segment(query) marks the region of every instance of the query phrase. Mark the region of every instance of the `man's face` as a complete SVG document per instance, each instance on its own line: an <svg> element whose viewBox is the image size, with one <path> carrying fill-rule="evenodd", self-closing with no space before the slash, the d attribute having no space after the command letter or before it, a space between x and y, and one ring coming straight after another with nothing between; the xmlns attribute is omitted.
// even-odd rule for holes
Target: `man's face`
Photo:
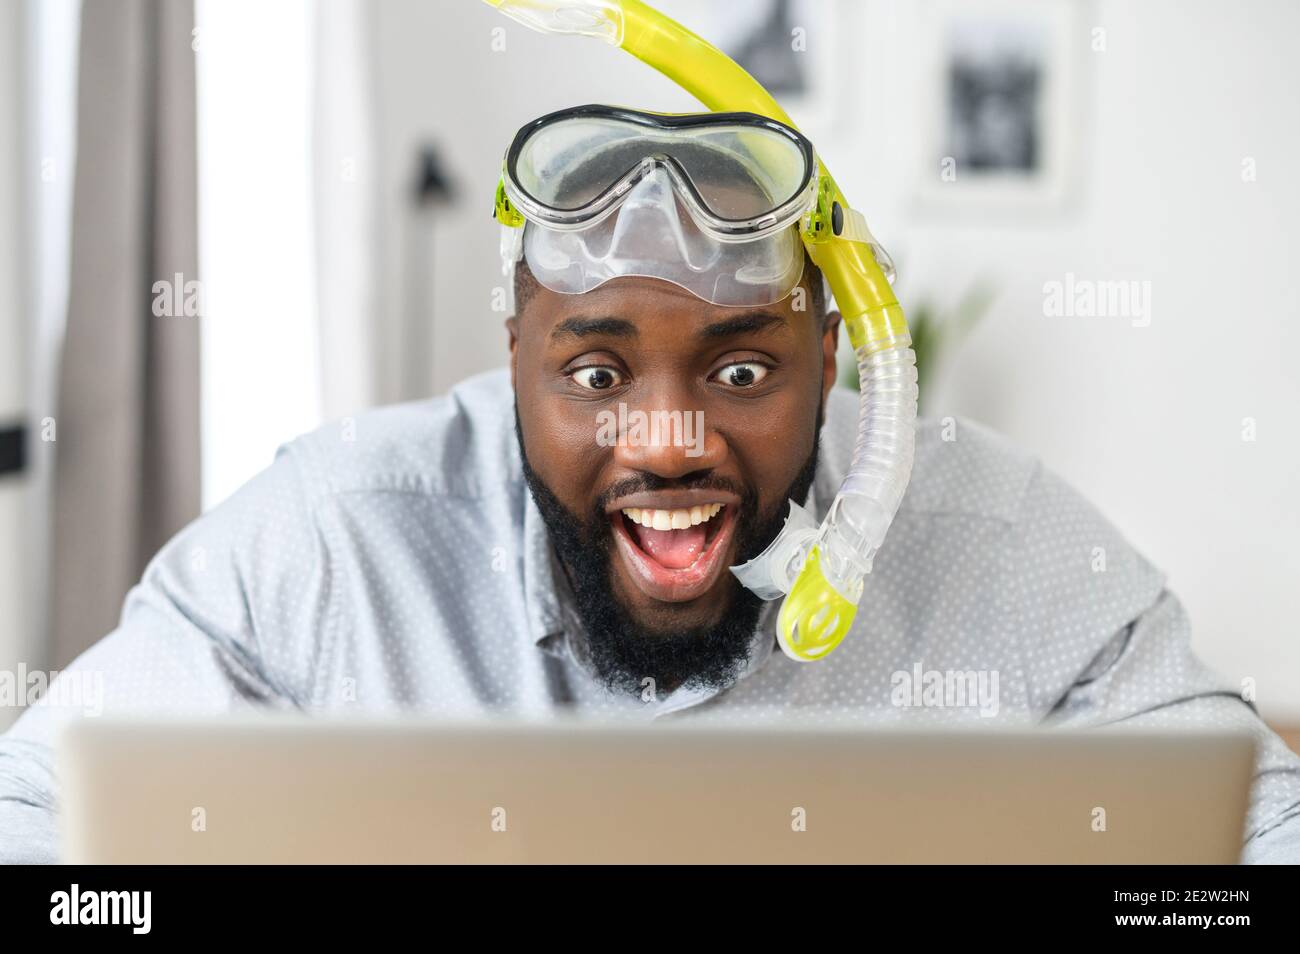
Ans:
<svg viewBox="0 0 1300 954"><path fill-rule="evenodd" d="M773 305L753 308L714 306L665 281L624 276L583 295L562 295L539 286L520 315L509 320L518 427L527 475L575 590L587 629L616 629L616 634L590 633L594 643L603 638L658 642L660 650L673 643L671 672L621 674L687 680L708 663L690 644L715 636L743 609L751 630L759 607L727 569L760 553L782 525L788 495L802 502L814 470L817 430L827 393L834 382L837 321L823 323L811 309L808 288ZM655 665L652 645L636 665Z"/></svg>

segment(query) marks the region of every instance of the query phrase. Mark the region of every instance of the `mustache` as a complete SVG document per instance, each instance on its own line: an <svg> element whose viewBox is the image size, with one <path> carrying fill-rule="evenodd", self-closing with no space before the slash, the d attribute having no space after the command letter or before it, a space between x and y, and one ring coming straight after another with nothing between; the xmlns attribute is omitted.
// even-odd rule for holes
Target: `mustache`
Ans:
<svg viewBox="0 0 1300 954"><path fill-rule="evenodd" d="M697 477L685 478L665 478L649 472L642 472L615 482L599 494L595 502L594 512L603 516L612 500L637 493L670 490L715 490L733 494L741 499L746 504L757 495L727 477L709 473L702 473Z"/></svg>

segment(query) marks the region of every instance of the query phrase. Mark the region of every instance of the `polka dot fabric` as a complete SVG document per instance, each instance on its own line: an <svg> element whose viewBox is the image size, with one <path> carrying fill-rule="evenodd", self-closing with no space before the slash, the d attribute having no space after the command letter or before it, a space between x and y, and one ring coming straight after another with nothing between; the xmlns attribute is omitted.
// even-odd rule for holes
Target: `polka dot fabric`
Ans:
<svg viewBox="0 0 1300 954"><path fill-rule="evenodd" d="M766 604L745 670L729 689L615 696L590 674L583 633L522 474L515 441L510 376L503 370L472 377L443 398L386 408L332 424L286 445L269 468L178 535L158 554L126 601L120 625L63 673L103 673L103 712L211 714L250 708L461 716L492 712L537 717L563 712L618 719L712 719L888 725L1070 727L1121 723L1140 727L1243 728L1257 735L1260 749L1243 851L1245 861L1300 861L1300 764L1230 684L1206 670L1191 653L1189 620L1162 576L1082 498L1038 463L980 426L963 420L920 421L913 481L865 589L854 628L830 658L810 665L792 661L775 648L776 603ZM0 741L0 861L55 861L57 790L51 747L60 724L86 713L50 699L28 709ZM818 475L806 503L823 517L849 461L856 432L856 394L836 389L828 408ZM930 694L936 678L950 689Z"/></svg>

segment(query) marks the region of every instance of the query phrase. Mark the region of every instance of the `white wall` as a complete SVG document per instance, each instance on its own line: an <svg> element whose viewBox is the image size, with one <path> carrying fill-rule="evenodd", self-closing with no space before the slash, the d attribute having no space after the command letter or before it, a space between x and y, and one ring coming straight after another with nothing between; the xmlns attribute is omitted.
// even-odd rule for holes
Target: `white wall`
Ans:
<svg viewBox="0 0 1300 954"><path fill-rule="evenodd" d="M881 209L879 230L903 237L920 286L941 288L976 271L995 275L1002 290L996 311L957 359L932 411L951 408L990 422L1039 454L1091 497L1168 576L1193 617L1196 647L1209 663L1235 679L1256 678L1262 712L1277 720L1300 716L1300 550L1300 449L1295 413L1300 407L1300 376L1287 358L1300 350L1295 256L1300 252L1300 183L1292 170L1300 145L1295 96L1300 80L1292 39L1300 34L1300 6L1285 2L1158 2L1097 4L1088 23L1106 27L1107 51L1084 54L1083 93L1092 100L1080 122L1079 158L1085 176L1074 213L1038 226L958 227L911 217L901 202ZM1151 324L1142 328L1123 320L1044 318L1043 284L1069 273L1096 279L1138 279L1152 282ZM909 169L898 162L880 171L881 181L901 181ZM1258 181L1242 182L1244 157L1255 158ZM1242 441L1244 418L1257 421L1257 441ZM907 49L906 27L892 48Z"/></svg>
<svg viewBox="0 0 1300 954"><path fill-rule="evenodd" d="M1034 450L1096 502L1156 564L1164 568L1192 614L1199 653L1232 678L1255 677L1262 711L1276 720L1300 720L1300 549L1300 454L1294 414L1300 406L1300 378L1288 360L1300 350L1295 257L1300 248L1300 183L1292 170L1300 145L1295 99L1300 77L1293 39L1300 34L1300 7L1284 0L1100 2L1079 8L1080 109L1072 118L1081 180L1066 211L1032 219L980 216L963 220L919 211L912 197L918 177L938 175L938 158L925 154L927 114L920 60L923 2L830 0L839 14L833 35L809 35L810 56L830 47L846 89L825 121L806 125L842 185L904 267L902 299L954 300L977 275L995 280L1000 293L993 312L929 387L930 414L960 413L984 420ZM501 284L490 204L503 148L518 125L546 111L583 102L608 102L662 109L692 109L692 100L624 54L596 43L537 36L503 19L484 4L389 0L376 6L387 228L397 248L416 145L431 138L443 149L463 197L460 206L442 213L435 244L435 391L505 360L503 316L490 311L491 290ZM1129 279L1152 282L1152 324L1140 329L1123 320L1050 319L1043 316L1043 284L1069 273L1096 280ZM1093 54L1089 45L1093 26L1106 29L1107 50ZM1259 181L1242 183L1241 160L1255 157ZM390 255L386 283L401 285L401 260ZM1258 440L1241 441L1242 418L1258 421ZM493 52L493 28L505 30L506 50Z"/></svg>
<svg viewBox="0 0 1300 954"><path fill-rule="evenodd" d="M311 209L311 95L310 80L311 12L308 0L268 4L250 0L198 0L196 7L196 56L199 238L199 268L204 296L201 335L202 503L207 510L271 463L278 445L320 424Z"/></svg>

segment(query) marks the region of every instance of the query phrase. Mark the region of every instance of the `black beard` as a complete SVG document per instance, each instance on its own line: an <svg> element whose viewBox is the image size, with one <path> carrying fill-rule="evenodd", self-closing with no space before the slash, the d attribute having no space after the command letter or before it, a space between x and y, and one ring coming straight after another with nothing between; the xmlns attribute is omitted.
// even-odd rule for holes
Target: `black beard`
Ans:
<svg viewBox="0 0 1300 954"><path fill-rule="evenodd" d="M783 527L790 498L802 505L815 477L823 413L819 404L812 448L799 473L769 513L759 514L757 494L711 474L689 482L668 480L647 472L619 483L602 494L585 520L567 509L528 463L516 405L515 426L524 477L542 516L573 593L576 610L586 633L592 666L609 691L640 695L648 677L660 691L671 692L680 686L722 690L733 684L749 656L763 602L727 570L727 604L717 625L665 631L640 625L632 618L617 597L610 582L615 533L604 510L611 499L633 493L671 488L718 489L733 492L742 498L736 523L738 565L755 557L767 547Z"/></svg>

